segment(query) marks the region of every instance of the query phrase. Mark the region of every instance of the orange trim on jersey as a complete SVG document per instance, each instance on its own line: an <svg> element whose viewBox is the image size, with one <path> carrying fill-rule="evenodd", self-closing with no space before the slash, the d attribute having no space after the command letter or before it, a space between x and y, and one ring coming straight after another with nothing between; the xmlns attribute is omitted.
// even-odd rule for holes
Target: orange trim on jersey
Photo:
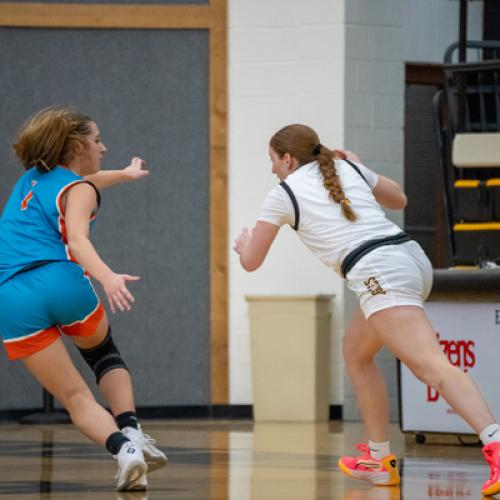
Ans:
<svg viewBox="0 0 500 500"><path fill-rule="evenodd" d="M97 308L86 317L80 321L75 322L68 325L61 325L60 330L64 333L70 336L89 336L94 334L98 326L104 315L104 309L101 303L98 303Z"/></svg>
<svg viewBox="0 0 500 500"><path fill-rule="evenodd" d="M4 341L4 344L9 360L13 360L26 357L42 350L60 338L60 333L57 327L53 326L17 340L12 340Z"/></svg>

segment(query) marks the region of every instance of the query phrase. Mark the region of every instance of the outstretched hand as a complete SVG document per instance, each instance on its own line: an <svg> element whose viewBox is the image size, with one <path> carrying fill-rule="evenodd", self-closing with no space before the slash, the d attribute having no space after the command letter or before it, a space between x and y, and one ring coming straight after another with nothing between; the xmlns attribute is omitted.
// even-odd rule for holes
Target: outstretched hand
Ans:
<svg viewBox="0 0 500 500"><path fill-rule="evenodd" d="M241 234L236 238L235 243L233 249L239 254L241 254L244 249L249 243L251 239L251 235L247 227L243 227Z"/></svg>
<svg viewBox="0 0 500 500"><path fill-rule="evenodd" d="M131 180L135 180L140 179L148 175L149 171L145 169L145 161L138 157L133 157L129 166L128 166L123 169L127 176Z"/></svg>
<svg viewBox="0 0 500 500"><path fill-rule="evenodd" d="M115 313L117 308L122 311L131 309L131 305L135 300L131 293L129 291L126 286L126 281L137 281L141 277L124 274L119 274L113 273L102 282L105 293L108 299L111 311Z"/></svg>

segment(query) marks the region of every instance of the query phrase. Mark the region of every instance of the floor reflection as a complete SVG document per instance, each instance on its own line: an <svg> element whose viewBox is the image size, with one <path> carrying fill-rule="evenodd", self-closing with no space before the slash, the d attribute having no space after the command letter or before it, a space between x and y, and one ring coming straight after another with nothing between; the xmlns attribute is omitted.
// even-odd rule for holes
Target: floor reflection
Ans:
<svg viewBox="0 0 500 500"><path fill-rule="evenodd" d="M413 458L405 457L403 464L403 498L427 498L476 499L482 497L479 493L483 483L488 477L489 472L486 466L478 460L477 463L456 460L420 458Z"/></svg>
<svg viewBox="0 0 500 500"><path fill-rule="evenodd" d="M333 422L315 424L303 423L256 423L244 421L145 421L146 431L155 437L171 461L167 467L149 476L150 491L143 493L114 492L115 461L101 448L90 443L70 425L36 426L0 425L0 495L1 499L128 500L177 499L188 500L373 500L480 499L480 487L490 474L478 447L433 443L418 445L401 434L395 425L391 427L393 449L401 458L401 487L376 487L344 477L337 469L337 461L340 455L353 452L363 433L361 424Z"/></svg>
<svg viewBox="0 0 500 500"><path fill-rule="evenodd" d="M147 492L117 492L116 499L117 500L148 500L149 496Z"/></svg>
<svg viewBox="0 0 500 500"><path fill-rule="evenodd" d="M372 486L374 487L359 488L355 488L348 490L342 498L342 500L398 500L402 499L400 487L380 487Z"/></svg>
<svg viewBox="0 0 500 500"><path fill-rule="evenodd" d="M41 444L41 474L39 491L42 493L50 493L52 489L52 463L54 443L53 441L54 433L52 430L43 430L41 434L42 441Z"/></svg>

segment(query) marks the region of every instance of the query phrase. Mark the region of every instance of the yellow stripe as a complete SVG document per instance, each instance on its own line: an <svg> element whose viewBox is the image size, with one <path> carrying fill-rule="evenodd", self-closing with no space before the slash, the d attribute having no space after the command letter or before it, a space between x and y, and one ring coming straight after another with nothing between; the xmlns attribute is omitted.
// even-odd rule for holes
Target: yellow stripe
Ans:
<svg viewBox="0 0 500 500"><path fill-rule="evenodd" d="M471 188L478 187L480 182L479 180L456 180L454 184L455 189L456 188Z"/></svg>
<svg viewBox="0 0 500 500"><path fill-rule="evenodd" d="M500 223L463 223L459 224L455 224L453 228L454 231L470 231L493 230L500 230Z"/></svg>
<svg viewBox="0 0 500 500"><path fill-rule="evenodd" d="M494 186L500 186L500 179L498 178L493 178L495 179L491 179L487 180L486 185L487 186L489 187Z"/></svg>

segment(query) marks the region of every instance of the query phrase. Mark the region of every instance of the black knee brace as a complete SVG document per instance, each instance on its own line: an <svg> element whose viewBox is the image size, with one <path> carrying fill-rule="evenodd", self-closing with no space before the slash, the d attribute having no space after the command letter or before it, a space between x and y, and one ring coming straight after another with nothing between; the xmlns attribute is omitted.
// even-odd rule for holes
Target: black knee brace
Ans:
<svg viewBox="0 0 500 500"><path fill-rule="evenodd" d="M93 371L96 377L96 382L98 385L104 374L114 369L118 369L119 368L129 370L122 359L120 353L115 345L111 336L111 328L109 327L105 339L98 345L89 349L83 349L79 348L81 355Z"/></svg>

